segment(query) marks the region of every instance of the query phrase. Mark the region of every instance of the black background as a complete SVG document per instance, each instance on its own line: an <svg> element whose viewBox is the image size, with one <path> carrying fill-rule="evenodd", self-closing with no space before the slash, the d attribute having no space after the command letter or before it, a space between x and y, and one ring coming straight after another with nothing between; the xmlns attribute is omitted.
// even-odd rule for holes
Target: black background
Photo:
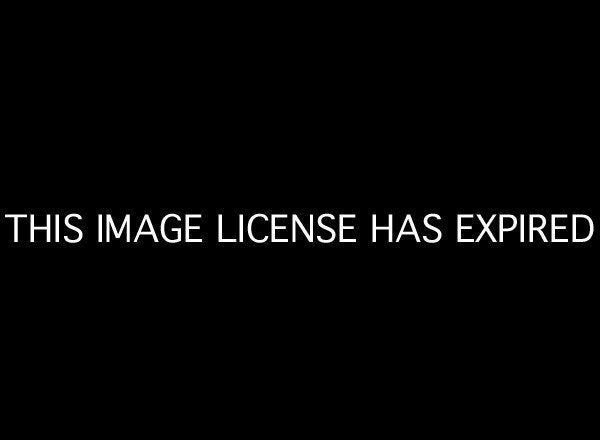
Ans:
<svg viewBox="0 0 600 440"><path fill-rule="evenodd" d="M7 34L3 63L3 109L2 212L42 213L151 212L201 213L209 218L219 212L355 212L361 214L361 244L318 247L271 246L259 248L178 247L14 246L3 240L3 324L11 413L22 416L37 408L53 426L82 420L88 426L108 427L114 421L133 420L135 426L174 430L187 421L203 426L207 419L226 429L273 428L281 422L288 433L328 420L331 430L401 428L407 419L427 430L473 428L481 421L488 430L511 429L515 422L532 421L531 427L573 428L573 413L582 421L588 412L585 398L593 392L593 342L597 335L594 275L597 241L586 245L518 246L461 246L455 243L453 219L457 213L585 213L597 219L593 154L597 94L591 30L580 17L549 20L539 15L451 11L310 14L237 10L218 15L211 11L153 15L120 13L100 20L99 12L63 22L29 12ZM440 213L447 222L444 241L438 246L371 247L365 221L373 213Z"/></svg>

